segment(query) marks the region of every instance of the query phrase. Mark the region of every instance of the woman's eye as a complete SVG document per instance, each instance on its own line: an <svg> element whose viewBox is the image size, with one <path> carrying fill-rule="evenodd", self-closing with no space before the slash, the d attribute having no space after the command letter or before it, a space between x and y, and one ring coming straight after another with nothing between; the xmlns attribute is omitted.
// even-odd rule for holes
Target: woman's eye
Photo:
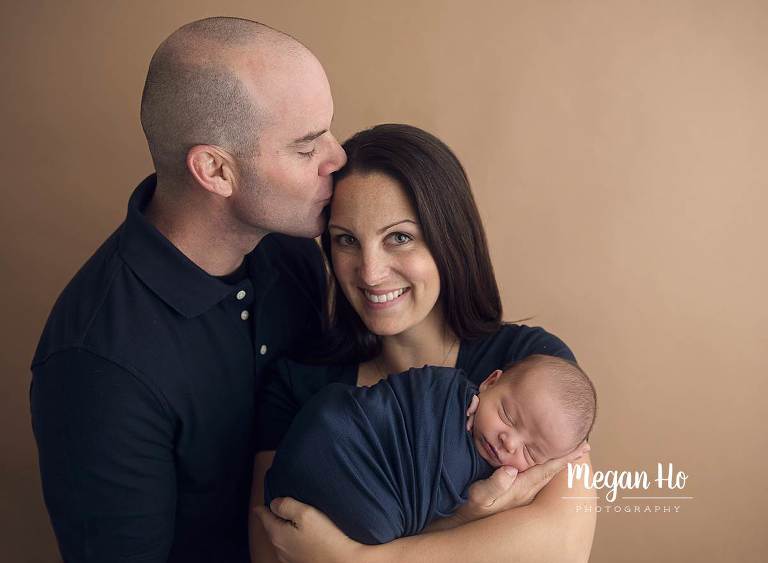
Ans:
<svg viewBox="0 0 768 563"><path fill-rule="evenodd" d="M335 237L336 242L341 246L352 246L355 242L355 238L348 234L340 234Z"/></svg>
<svg viewBox="0 0 768 563"><path fill-rule="evenodd" d="M391 234L391 239L394 243L398 245L402 245L407 243L413 240L411 236L405 233L400 232L396 232Z"/></svg>

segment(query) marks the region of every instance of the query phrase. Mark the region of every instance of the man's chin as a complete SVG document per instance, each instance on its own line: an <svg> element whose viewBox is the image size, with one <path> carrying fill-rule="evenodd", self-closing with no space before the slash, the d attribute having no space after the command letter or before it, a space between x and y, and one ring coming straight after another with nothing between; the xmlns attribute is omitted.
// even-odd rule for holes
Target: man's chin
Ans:
<svg viewBox="0 0 768 563"><path fill-rule="evenodd" d="M279 232L287 235L300 238L316 238L322 235L325 230L325 222L323 221L313 225L309 222L304 226L298 226L295 228L284 229Z"/></svg>

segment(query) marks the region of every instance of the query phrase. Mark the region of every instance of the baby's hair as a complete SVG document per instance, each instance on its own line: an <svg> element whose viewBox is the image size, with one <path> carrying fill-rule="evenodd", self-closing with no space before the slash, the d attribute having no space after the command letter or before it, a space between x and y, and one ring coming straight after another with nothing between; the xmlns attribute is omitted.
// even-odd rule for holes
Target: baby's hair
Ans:
<svg viewBox="0 0 768 563"><path fill-rule="evenodd" d="M519 361L508 364L504 369L505 374L517 380L540 373L539 369L544 369L554 384L560 403L567 411L573 425L578 444L588 438L595 423L597 407L597 400L595 387L585 372L574 362L557 357L537 354L529 356Z"/></svg>

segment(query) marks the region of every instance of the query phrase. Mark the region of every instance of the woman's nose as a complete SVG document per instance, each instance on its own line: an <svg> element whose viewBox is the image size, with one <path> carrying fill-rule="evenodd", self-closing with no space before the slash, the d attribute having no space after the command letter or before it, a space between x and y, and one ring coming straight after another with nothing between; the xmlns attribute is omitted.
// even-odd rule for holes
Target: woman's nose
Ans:
<svg viewBox="0 0 768 563"><path fill-rule="evenodd" d="M364 252L359 269L359 276L361 280L366 286L373 287L380 285L386 279L388 272L388 266L385 259L379 253L373 252Z"/></svg>

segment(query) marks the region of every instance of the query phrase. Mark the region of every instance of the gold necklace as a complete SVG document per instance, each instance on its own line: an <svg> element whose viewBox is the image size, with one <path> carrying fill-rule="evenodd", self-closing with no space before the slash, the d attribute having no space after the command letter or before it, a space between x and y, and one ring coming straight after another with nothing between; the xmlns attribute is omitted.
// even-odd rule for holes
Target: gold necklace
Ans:
<svg viewBox="0 0 768 563"><path fill-rule="evenodd" d="M382 357L382 353L374 360L374 364L377 370L380 374L382 379L386 379L388 374L387 374L383 364ZM446 368L445 363L450 355L455 346L459 339L454 339L451 345L439 365Z"/></svg>

